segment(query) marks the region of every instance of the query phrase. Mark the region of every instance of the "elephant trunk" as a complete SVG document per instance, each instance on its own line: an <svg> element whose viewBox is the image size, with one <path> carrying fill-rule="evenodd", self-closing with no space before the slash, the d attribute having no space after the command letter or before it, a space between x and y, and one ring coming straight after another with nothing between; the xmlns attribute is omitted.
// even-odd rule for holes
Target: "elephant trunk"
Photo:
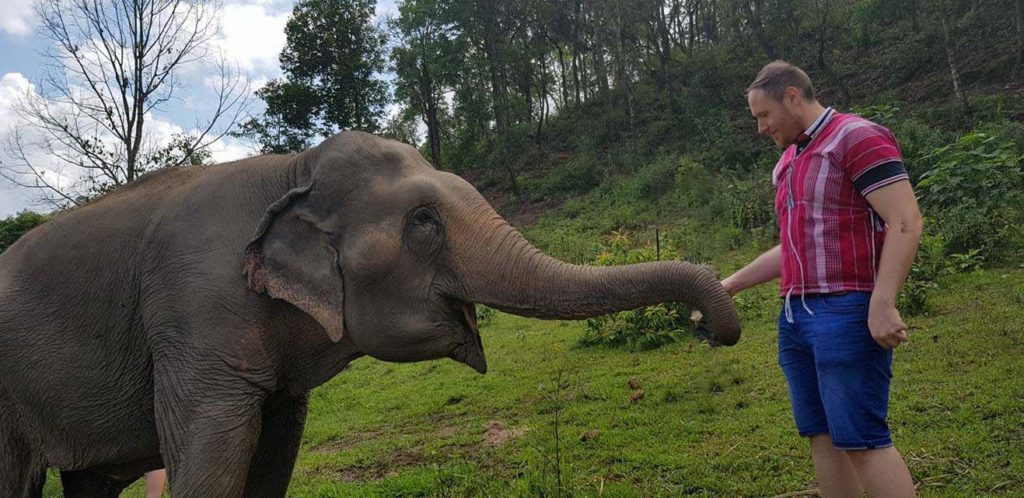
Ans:
<svg viewBox="0 0 1024 498"><path fill-rule="evenodd" d="M512 314L548 319L579 319L666 302L682 302L697 308L708 320L715 339L722 344L731 345L738 341L741 327L733 301L712 273L706 269L686 262L654 262L608 267L569 265L543 254L491 209L486 226L471 232L467 230L454 240L463 240L463 247L455 248L456 265L463 288L461 299L486 305Z"/></svg>

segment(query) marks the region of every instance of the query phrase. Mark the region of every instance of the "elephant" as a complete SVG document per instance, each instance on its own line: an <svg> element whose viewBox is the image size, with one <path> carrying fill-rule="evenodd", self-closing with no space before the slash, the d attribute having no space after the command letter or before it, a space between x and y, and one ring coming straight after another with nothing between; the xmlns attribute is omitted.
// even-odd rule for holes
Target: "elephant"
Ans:
<svg viewBox="0 0 1024 498"><path fill-rule="evenodd" d="M310 390L334 377L355 359L366 355L383 361L404 362L451 358L485 374L487 367L474 308L478 303L513 314L544 319L579 319L662 302L687 302L703 312L718 342L733 345L741 335L739 318L731 298L708 269L677 260L598 268L567 264L541 253L503 219L471 184L456 175L434 169L413 147L358 131L344 131L299 154L259 156L219 165L172 168L153 172L35 228L0 256L0 497L24 497L41 495L47 468L58 468L66 496L112 497L147 471L166 466L174 498L285 496L300 444Z"/></svg>

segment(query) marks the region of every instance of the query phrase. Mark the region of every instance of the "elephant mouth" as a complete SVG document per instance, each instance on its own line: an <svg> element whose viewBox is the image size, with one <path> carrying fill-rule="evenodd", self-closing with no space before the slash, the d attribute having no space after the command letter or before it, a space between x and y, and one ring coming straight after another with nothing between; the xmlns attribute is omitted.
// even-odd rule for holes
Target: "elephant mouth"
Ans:
<svg viewBox="0 0 1024 498"><path fill-rule="evenodd" d="M455 301L454 306L461 330L460 337L455 346L451 358L463 363L482 374L486 373L487 366L476 316L475 304L469 302Z"/></svg>

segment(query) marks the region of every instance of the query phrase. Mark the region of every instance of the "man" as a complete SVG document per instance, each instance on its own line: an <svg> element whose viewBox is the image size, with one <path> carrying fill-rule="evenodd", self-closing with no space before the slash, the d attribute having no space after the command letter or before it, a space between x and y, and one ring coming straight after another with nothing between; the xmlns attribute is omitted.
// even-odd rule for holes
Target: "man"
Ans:
<svg viewBox="0 0 1024 498"><path fill-rule="evenodd" d="M801 436L809 438L818 483L824 496L861 496L898 497L915 495L913 482L901 454L893 447L886 421L893 349L907 340L907 328L894 304L912 263L922 230L922 219L895 140L887 129L857 116L842 114L818 104L810 79L799 67L777 60L764 67L747 90L748 104L761 132L770 136L784 151L773 172L781 243L721 282L730 295L781 277L780 293L784 300L779 320L779 362L787 379L796 426Z"/></svg>

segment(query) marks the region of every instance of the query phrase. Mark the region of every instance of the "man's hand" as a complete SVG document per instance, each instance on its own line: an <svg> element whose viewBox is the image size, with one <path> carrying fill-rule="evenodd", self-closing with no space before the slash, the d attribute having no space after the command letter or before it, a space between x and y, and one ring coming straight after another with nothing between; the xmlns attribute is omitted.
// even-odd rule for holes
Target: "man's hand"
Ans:
<svg viewBox="0 0 1024 498"><path fill-rule="evenodd" d="M723 287L729 295L730 297L734 297L739 290L735 284L735 280L731 277L725 279L720 282Z"/></svg>
<svg viewBox="0 0 1024 498"><path fill-rule="evenodd" d="M870 332L874 340L882 347L886 349L892 349L907 341L907 327L893 303L887 303L873 299L869 306L868 324Z"/></svg>
<svg viewBox="0 0 1024 498"><path fill-rule="evenodd" d="M777 245L764 253L740 270L720 282L730 296L734 297L739 292L745 289L779 278L781 271L781 245Z"/></svg>

